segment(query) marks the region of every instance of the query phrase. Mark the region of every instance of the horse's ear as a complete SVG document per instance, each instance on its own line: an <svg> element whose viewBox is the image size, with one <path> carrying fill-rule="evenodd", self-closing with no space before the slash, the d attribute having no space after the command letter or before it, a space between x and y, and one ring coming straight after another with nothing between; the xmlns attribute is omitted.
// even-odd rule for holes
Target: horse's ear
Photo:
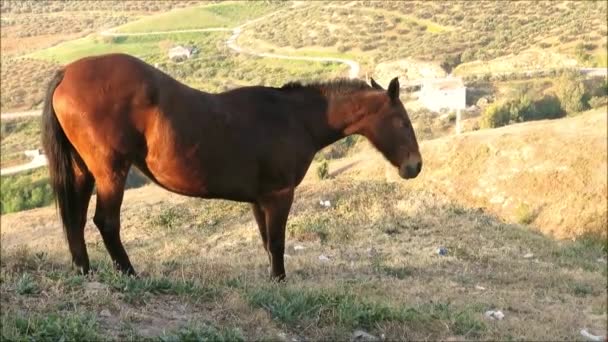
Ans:
<svg viewBox="0 0 608 342"><path fill-rule="evenodd" d="M374 89L383 90L385 89L377 83L373 78L370 78L370 81L371 85Z"/></svg>
<svg viewBox="0 0 608 342"><path fill-rule="evenodd" d="M395 79L392 79L389 85L388 90L387 92L389 97L392 101L396 101L399 97L399 91L400 87L399 82L397 77L393 78Z"/></svg>

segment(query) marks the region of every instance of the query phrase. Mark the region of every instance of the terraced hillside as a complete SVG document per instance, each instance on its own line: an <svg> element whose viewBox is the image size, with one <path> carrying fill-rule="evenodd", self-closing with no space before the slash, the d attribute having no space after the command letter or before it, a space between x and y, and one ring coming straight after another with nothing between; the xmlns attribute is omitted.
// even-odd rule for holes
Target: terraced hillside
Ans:
<svg viewBox="0 0 608 342"><path fill-rule="evenodd" d="M326 4L318 3L287 12L270 20L258 24L257 29L249 31L243 36L243 44L265 42L275 49L293 49L301 54L309 50L369 56L375 63L406 58L413 58L455 65L476 60L488 60L507 55L520 53L530 48L541 48L577 57L583 64L606 66L606 3L598 1L579 2L553 1L482 2L458 1L443 2L409 1L405 2L345 1Z"/></svg>

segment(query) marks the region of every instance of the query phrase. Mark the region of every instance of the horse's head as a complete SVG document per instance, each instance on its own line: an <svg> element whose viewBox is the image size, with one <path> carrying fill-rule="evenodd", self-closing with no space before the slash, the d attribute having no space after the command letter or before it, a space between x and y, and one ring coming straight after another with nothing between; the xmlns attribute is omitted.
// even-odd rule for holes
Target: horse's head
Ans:
<svg viewBox="0 0 608 342"><path fill-rule="evenodd" d="M414 130L407 113L399 97L399 82L395 77L389 84L388 90L385 90L372 79L370 84L376 91L365 97L369 102L368 111L359 127L361 134L365 135L378 150L395 166L399 169L399 175L406 179L414 178L420 173L422 166L422 160Z"/></svg>

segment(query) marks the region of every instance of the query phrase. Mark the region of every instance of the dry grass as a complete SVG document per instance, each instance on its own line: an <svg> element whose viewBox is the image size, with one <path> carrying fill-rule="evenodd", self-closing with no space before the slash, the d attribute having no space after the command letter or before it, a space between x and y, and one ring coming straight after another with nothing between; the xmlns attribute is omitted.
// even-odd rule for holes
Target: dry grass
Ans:
<svg viewBox="0 0 608 342"><path fill-rule="evenodd" d="M76 276L69 268L67 251L53 208L45 208L2 216L2 333L4 338L31 336L102 337L121 340L147 337L214 336L249 339L347 340L357 327L392 340L432 340L452 338L505 340L510 339L543 340L576 339L582 326L598 332L606 330L606 247L591 240L557 242L519 225L503 223L490 215L451 204L446 198L416 188L411 182L386 182L382 175L358 181L351 172L364 172L365 164L359 164L329 180L315 181L311 171L298 192L289 223L286 264L289 281L279 286L268 282L267 260L247 204L191 199L168 193L154 186L128 191L122 211L123 241L142 277L131 279L112 273L103 243L91 222L86 224L87 244L96 272L87 277ZM507 314L504 321L489 321L483 318L484 311L498 308ZM319 199L331 200L331 208L320 208ZM437 256L436 248L447 247L448 256ZM320 254L329 257L329 262L319 261ZM338 161L330 163L330 172L334 171ZM522 256L531 252L535 257L527 259ZM22 329L29 320L31 329Z"/></svg>

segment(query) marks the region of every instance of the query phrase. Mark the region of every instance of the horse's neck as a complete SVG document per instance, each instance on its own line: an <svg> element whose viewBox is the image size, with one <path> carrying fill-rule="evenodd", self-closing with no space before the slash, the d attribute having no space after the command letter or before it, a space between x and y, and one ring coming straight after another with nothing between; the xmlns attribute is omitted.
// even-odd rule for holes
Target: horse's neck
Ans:
<svg viewBox="0 0 608 342"><path fill-rule="evenodd" d="M345 130L353 119L355 103L352 99L346 97L334 98L328 98L322 100L323 105L316 108L311 112L302 113L302 119L315 143L315 147L319 150L347 136ZM314 98L307 103L314 103L316 99Z"/></svg>
<svg viewBox="0 0 608 342"><path fill-rule="evenodd" d="M352 96L342 96L328 99L328 107L326 113L326 122L329 128L337 134L329 140L328 145L337 141L340 139L353 134L362 133L355 131L350 131L349 128L360 119L363 114L364 107L358 102L355 94Z"/></svg>

